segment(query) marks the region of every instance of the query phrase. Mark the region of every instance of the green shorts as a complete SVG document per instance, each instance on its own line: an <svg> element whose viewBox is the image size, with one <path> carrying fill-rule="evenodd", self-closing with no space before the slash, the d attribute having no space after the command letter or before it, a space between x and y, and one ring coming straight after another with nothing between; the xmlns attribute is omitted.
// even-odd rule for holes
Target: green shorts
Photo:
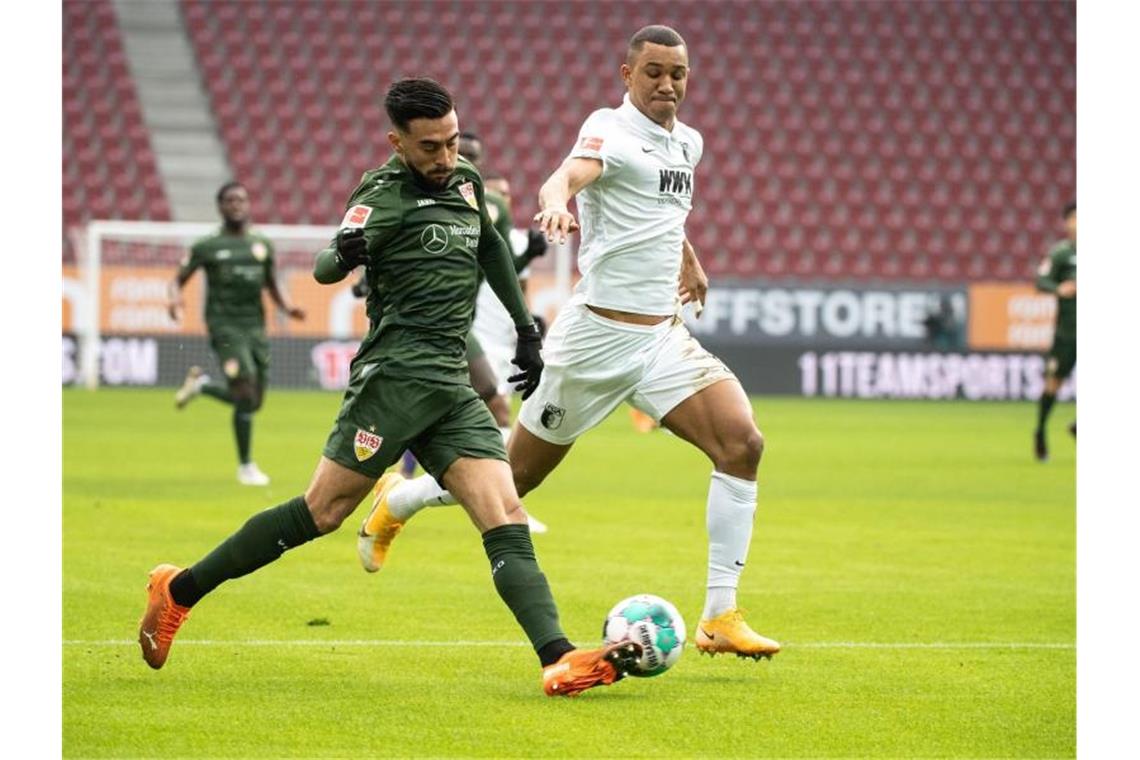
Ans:
<svg viewBox="0 0 1140 760"><path fill-rule="evenodd" d="M264 328L217 327L209 330L211 348L217 356L224 376L230 381L242 378L248 378L263 384L268 377L269 359L269 345Z"/></svg>
<svg viewBox="0 0 1140 760"><path fill-rule="evenodd" d="M401 457L404 450L410 450L422 467L439 481L449 466L460 457L507 460L501 434L486 406L469 385L447 384L426 380L388 376L375 371L375 363L353 366L342 405L323 452L326 457L350 469L376 479Z"/></svg>
<svg viewBox="0 0 1140 760"><path fill-rule="evenodd" d="M1068 378L1075 366L1077 353L1076 338L1056 337L1048 354L1046 364L1046 374L1061 380Z"/></svg>

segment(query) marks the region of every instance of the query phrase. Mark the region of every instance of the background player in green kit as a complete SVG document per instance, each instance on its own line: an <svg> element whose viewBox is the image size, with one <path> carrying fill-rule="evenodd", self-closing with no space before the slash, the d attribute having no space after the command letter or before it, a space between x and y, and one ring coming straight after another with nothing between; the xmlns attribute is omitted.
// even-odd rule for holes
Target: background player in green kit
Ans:
<svg viewBox="0 0 1140 760"><path fill-rule="evenodd" d="M231 181L221 186L216 197L223 224L215 234L197 241L183 261L170 289L168 309L173 320L179 321L183 307L181 290L197 269L204 268L207 280L205 317L211 344L227 384L212 383L200 367L192 366L175 398L177 408L182 409L195 395L204 394L234 406L232 420L239 461L238 481L246 485L268 485L269 479L251 459L252 419L263 403L268 378L269 352L261 290L266 290L276 305L293 319L304 320L304 311L285 302L276 279L273 246L267 238L249 229L250 201L247 189L240 183Z"/></svg>
<svg viewBox="0 0 1140 760"><path fill-rule="evenodd" d="M186 570L166 563L151 570L146 611L140 623L139 641L145 661L156 670L165 664L172 640L193 605L222 582L245 575L279 558L283 552L337 529L373 487L379 475L409 447L423 466L455 495L482 536L496 589L530 639L543 667L543 690L550 695L569 695L619 679L639 653L639 645L627 643L590 650L575 649L563 633L549 585L538 566L501 437L488 410L468 383L465 349L480 270L514 318L518 334L515 381L526 398L538 385L543 368L540 336L526 308L506 244L494 230L484 206L482 180L471 164L457 157L458 121L450 94L432 79L405 79L391 86L384 103L394 129L387 135L395 155L380 168L366 172L352 196L335 242L318 254L313 274L320 283L337 283L362 264L371 289L366 303L371 327L352 362L348 390L306 493L255 515L208 555Z"/></svg>
<svg viewBox="0 0 1140 760"><path fill-rule="evenodd" d="M1046 422L1055 402L1057 393L1064 380L1069 377L1076 363L1077 323L1076 279L1076 202L1067 205L1062 211L1067 237L1054 244L1039 266L1036 286L1038 290L1055 294L1057 298L1057 308L1054 339L1047 358L1043 392L1039 400L1037 425L1034 435L1035 456L1040 461L1047 461L1048 451L1045 429ZM1070 426L1070 432L1076 436L1076 422Z"/></svg>

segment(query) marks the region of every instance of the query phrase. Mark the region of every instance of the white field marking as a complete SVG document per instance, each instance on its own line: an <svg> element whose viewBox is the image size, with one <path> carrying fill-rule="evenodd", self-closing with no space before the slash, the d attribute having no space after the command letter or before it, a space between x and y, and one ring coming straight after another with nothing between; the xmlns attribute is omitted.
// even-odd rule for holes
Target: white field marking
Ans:
<svg viewBox="0 0 1140 760"><path fill-rule="evenodd" d="M384 647L401 648L476 647L529 647L526 641L459 640L447 641L431 641L368 639L330 640L305 639L295 640L208 640L178 639L178 646L263 647ZM1076 648L1075 643L1053 642L849 642L821 642L783 643L784 649L833 649L932 650L1008 649L1013 650L1072 650ZM113 639L109 640L63 640L64 646L90 646L101 647L138 645L136 640Z"/></svg>

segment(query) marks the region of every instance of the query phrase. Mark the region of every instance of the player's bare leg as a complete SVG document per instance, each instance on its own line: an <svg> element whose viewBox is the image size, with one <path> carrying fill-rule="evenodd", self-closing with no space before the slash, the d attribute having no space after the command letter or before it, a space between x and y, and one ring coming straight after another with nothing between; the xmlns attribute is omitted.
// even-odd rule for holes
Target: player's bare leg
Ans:
<svg viewBox="0 0 1140 760"><path fill-rule="evenodd" d="M152 570L149 578L147 607L139 625L139 641L144 659L153 669L161 668L166 662L173 639L194 605L223 582L248 574L276 560L286 551L335 530L371 489L374 479L322 457L305 494L255 514L239 529L186 571L174 565L163 564Z"/></svg>
<svg viewBox="0 0 1140 760"><path fill-rule="evenodd" d="M662 418L662 426L701 449L714 464L707 505L707 522L709 537L709 560L706 602L697 631L697 648L708 653L731 652L743 657L770 657L781 649L779 643L759 635L748 626L736 601L736 589L748 556L757 498L756 475L763 448L763 439L753 420L751 405L738 380L731 378L714 383L685 400Z"/></svg>
<svg viewBox="0 0 1140 760"><path fill-rule="evenodd" d="M483 400L499 428L503 438L504 445L508 444L511 433L511 417L510 402L506 395L499 392L499 381L489 360L484 353L469 359L469 375L473 388ZM546 533L548 529L544 522L528 513L527 523L533 533Z"/></svg>
<svg viewBox="0 0 1140 760"><path fill-rule="evenodd" d="M546 694L553 696L573 696L592 687L611 684L622 677L640 654L639 645L629 642L587 650L573 648L560 628L557 609L545 578L538 566L522 506L513 484L510 467L501 460L459 458L443 474L443 484L460 502L483 539L496 589L530 639L543 667L543 687Z"/></svg>
<svg viewBox="0 0 1140 760"><path fill-rule="evenodd" d="M508 446L508 455L515 485L520 496L524 496L539 486L566 456L573 444L556 444L545 441L532 433L524 426L516 422Z"/></svg>
<svg viewBox="0 0 1140 760"><path fill-rule="evenodd" d="M426 474L408 481L394 476L386 476L378 483L370 514L366 517L358 537L358 552L365 569L373 573L382 567L391 542L409 520L423 508L454 505L459 501L451 492L440 485L433 476ZM508 456L515 483L516 495L521 496L538 486L566 455L571 447L548 443L529 432L522 425L516 424L507 441ZM532 532L545 532L537 529L528 514L526 521Z"/></svg>

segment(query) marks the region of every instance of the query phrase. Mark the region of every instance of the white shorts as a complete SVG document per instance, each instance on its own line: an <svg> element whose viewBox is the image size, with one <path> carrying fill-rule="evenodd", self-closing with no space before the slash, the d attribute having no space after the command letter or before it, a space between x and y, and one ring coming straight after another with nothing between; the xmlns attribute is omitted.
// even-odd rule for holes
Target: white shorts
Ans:
<svg viewBox="0 0 1140 760"><path fill-rule="evenodd" d="M475 316L472 329L496 377L498 394L509 396L512 392L511 385L506 381L509 376L516 374L518 370L513 364L517 334L513 321L506 309L494 294L489 285L484 281L481 285L477 295Z"/></svg>
<svg viewBox="0 0 1140 760"><path fill-rule="evenodd" d="M708 386L725 379L735 379L735 375L718 358L703 348L678 317L649 327L605 319L582 305L565 305L550 329L543 347L545 367L540 384L534 394L522 404L518 421L531 433L548 442L561 445L568 444L603 420L624 401L659 421L680 403Z"/></svg>

